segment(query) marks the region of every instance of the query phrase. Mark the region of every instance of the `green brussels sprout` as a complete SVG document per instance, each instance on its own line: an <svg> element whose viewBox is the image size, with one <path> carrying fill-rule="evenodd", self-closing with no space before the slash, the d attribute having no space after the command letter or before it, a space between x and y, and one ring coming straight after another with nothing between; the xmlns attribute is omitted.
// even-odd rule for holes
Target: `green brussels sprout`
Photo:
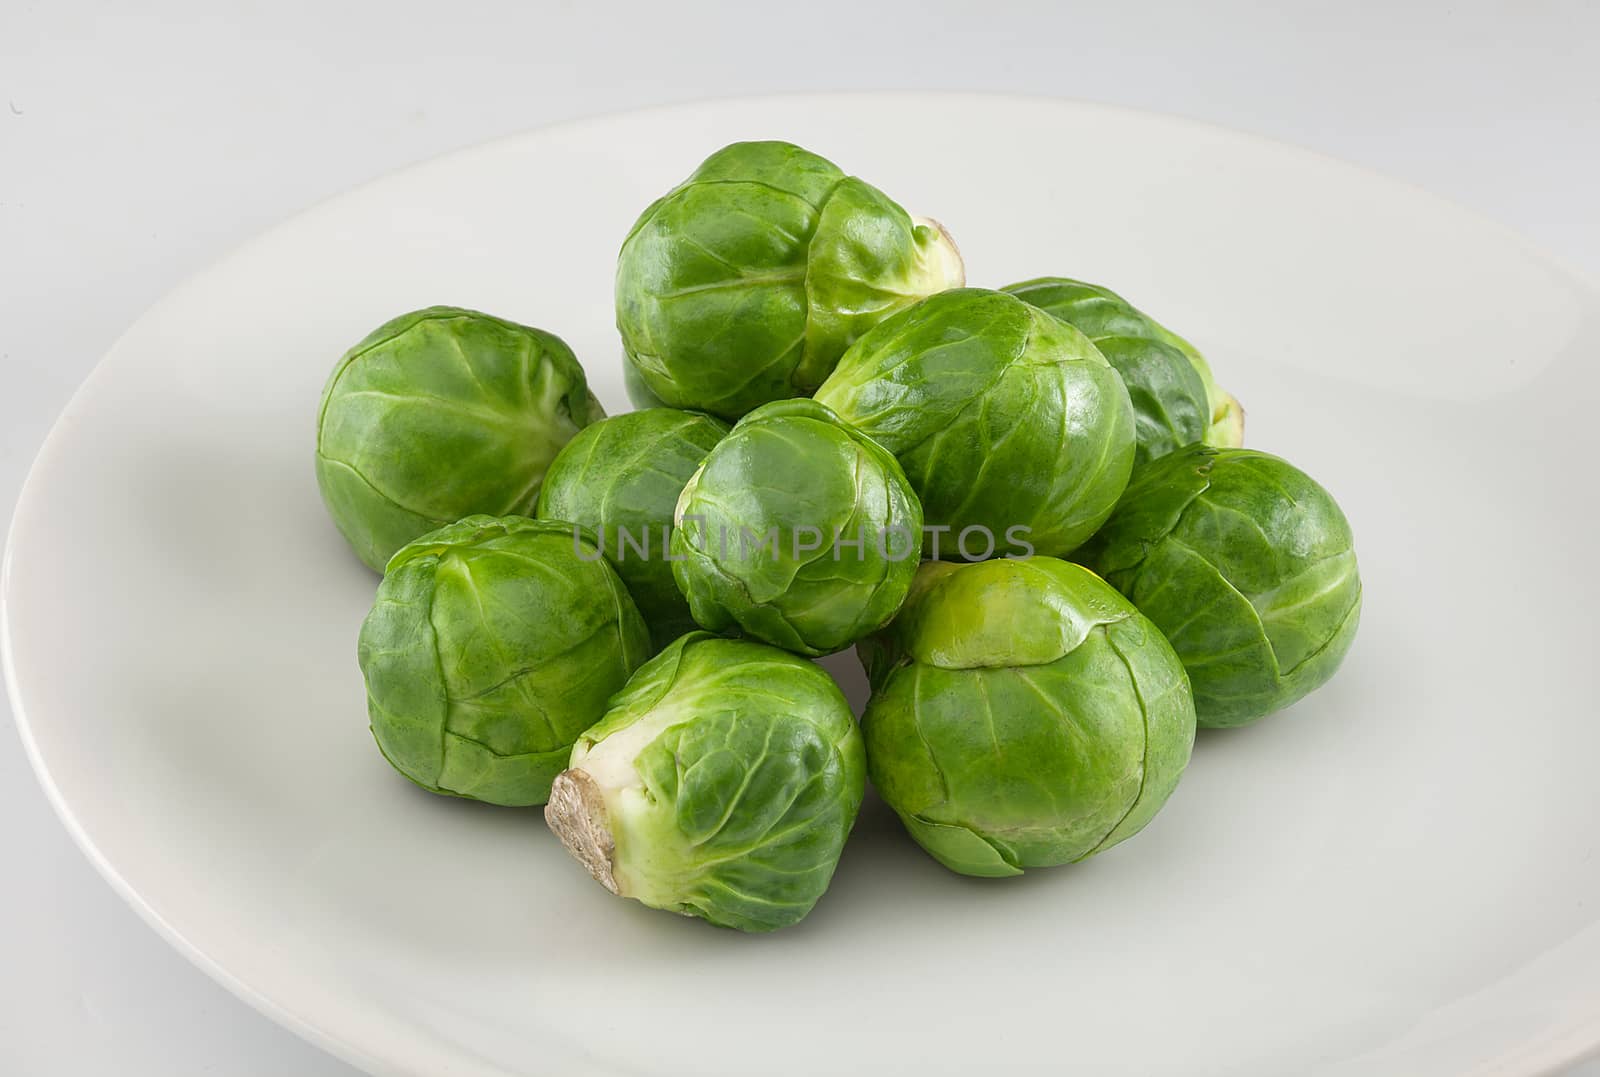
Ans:
<svg viewBox="0 0 1600 1077"><path fill-rule="evenodd" d="M915 840L948 869L972 876L1003 876L1084 859L1135 834L1150 821L1172 793L1189 759L1195 731L1195 711L1183 667L1164 638L1131 604L1087 570L1052 557L961 563L925 562L903 609L891 626L859 648L874 688L862 720L870 778Z"/></svg>
<svg viewBox="0 0 1600 1077"><path fill-rule="evenodd" d="M812 394L853 340L882 319L922 297L963 282L962 261L951 239L936 222L913 218L880 191L813 153L784 142L741 142L713 153L687 180L647 208L630 231L619 255L615 290L617 321L628 361L654 396L670 406L706 411L733 419L768 401Z"/></svg>
<svg viewBox="0 0 1600 1077"><path fill-rule="evenodd" d="M1003 289L1077 327L1091 339L1122 376L1132 398L1137 419L1139 443L1138 464L1183 446L1201 441L1218 447L1239 447L1243 434L1243 412L1237 400L1217 386L1208 362L1190 343L1167 330L1108 288L1065 278L1043 277L1011 285Z"/></svg>
<svg viewBox="0 0 1600 1077"><path fill-rule="evenodd" d="M821 667L766 645L694 632L677 640L635 674L597 725L582 734L572 752L571 767L557 777L545 812L547 823L576 858L613 894L738 930L760 932L784 927L803 919L826 890L864 795L864 758L859 731L841 691Z"/></svg>
<svg viewBox="0 0 1600 1077"><path fill-rule="evenodd" d="M723 634L735 630L801 654L815 656L841 650L894 617L916 571L923 512L899 465L889 453L815 401L802 399L774 402L749 413L711 452L679 496L671 545L674 576L698 624Z"/></svg>
<svg viewBox="0 0 1600 1077"><path fill-rule="evenodd" d="M588 389L583 370L565 343L553 334L468 310L435 306L399 317L376 329L340 360L326 384L319 411L316 468L319 487L333 521L362 561L379 572L400 546L469 514L531 514L545 471L559 449L580 429L605 414Z"/></svg>
<svg viewBox="0 0 1600 1077"><path fill-rule="evenodd" d="M433 792L509 806L543 805L575 739L605 712L608 699L650 655L647 629L619 577L593 546L577 540L571 524L479 515L439 529L404 547L392 560L360 634L359 661L366 683L371 730L382 753L403 776Z"/></svg>
<svg viewBox="0 0 1600 1077"><path fill-rule="evenodd" d="M677 502L684 485L729 428L721 420L691 412L656 407L604 419L581 430L554 459L545 478L536 514L540 519L567 521L595 535L634 599L659 647L695 627L688 604L674 580L668 544Z"/></svg>
<svg viewBox="0 0 1600 1077"><path fill-rule="evenodd" d="M1319 484L1285 461L1258 451L1197 446L1182 449L1140 468L1107 526L1077 556L1125 595L1165 633L1189 672L1201 726L1240 726L1288 706L1327 681L1339 667L1357 631L1362 591L1350 527L1336 502Z"/></svg>
<svg viewBox="0 0 1600 1077"><path fill-rule="evenodd" d="M960 555L972 561L998 552L1065 554L1089 537L1109 515L1128 480L1135 452L1134 414L1127 391L1113 368L1082 332L1009 294L979 289L959 289L935 295L883 322L851 347L815 398L897 456L920 500L931 532L924 551L931 557ZM936 545L940 531L950 531L958 541L969 528L982 533L989 552L973 557L963 543Z"/></svg>

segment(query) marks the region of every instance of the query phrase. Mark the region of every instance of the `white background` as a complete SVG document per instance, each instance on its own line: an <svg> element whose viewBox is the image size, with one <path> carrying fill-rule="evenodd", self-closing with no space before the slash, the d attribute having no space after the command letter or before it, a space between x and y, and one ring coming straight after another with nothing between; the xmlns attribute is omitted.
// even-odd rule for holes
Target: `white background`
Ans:
<svg viewBox="0 0 1600 1077"><path fill-rule="evenodd" d="M1194 3L823 2L704 4L657 0L634 9L608 4L151 3L23 3L0 0L0 502L7 520L32 456L73 389L127 324L165 291L253 233L323 197L418 159L548 122L644 105L708 97L818 89L982 89L1090 99L1181 114L1310 146L1425 186L1507 222L1600 278L1600 2L1542 0L1496 3ZM0 750L0 1075L352 1075L352 1071L260 1018L173 953L96 877L54 818L9 731ZM929 145L929 168L961 153L960 145ZM111 587L126 566L93 565ZM216 361L227 362L228 340L217 340ZM1600 1063L1573 1072L1600 1077Z"/></svg>

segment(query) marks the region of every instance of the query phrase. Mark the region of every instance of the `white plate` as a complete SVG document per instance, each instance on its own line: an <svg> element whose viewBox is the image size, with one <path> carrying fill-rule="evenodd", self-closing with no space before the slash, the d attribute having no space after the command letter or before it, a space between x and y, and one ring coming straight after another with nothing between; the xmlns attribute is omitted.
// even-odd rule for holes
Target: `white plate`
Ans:
<svg viewBox="0 0 1600 1077"><path fill-rule="evenodd" d="M177 290L128 332L81 390L45 446L19 507L4 569L5 664L19 725L43 784L78 843L138 912L202 967L277 1019L375 1074L685 1075L1075 1073L1106 1075L1441 1075L1542 1073L1600 1043L1600 909L1592 482L1573 481L1591 452L1600 292L1506 232L1422 193L1299 150L1179 120L1069 103L964 96L854 95L692 105L565 125L454 154L343 195L268 233ZM322 381L338 353L391 314L433 302L469 305L556 330L574 345L608 408L624 409L610 299L614 252L637 211L725 141L785 137L818 149L953 229L978 285L1055 272L1109 283L1200 344L1250 411L1249 442L1289 456L1335 491L1355 526L1367 593L1361 634L1341 676L1292 712L1246 730L1202 736L1184 784L1146 833L1085 865L998 881L959 879L924 857L877 804L866 810L831 891L806 923L769 937L747 937L610 898L558 847L538 816L425 796L389 771L367 734L354 639L375 587L325 518L312 478L313 417Z"/></svg>

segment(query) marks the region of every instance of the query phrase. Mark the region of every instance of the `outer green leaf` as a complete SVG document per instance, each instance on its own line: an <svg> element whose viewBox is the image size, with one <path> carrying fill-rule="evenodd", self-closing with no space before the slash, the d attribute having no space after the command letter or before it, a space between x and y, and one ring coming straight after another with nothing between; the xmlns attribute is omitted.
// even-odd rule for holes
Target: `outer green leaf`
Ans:
<svg viewBox="0 0 1600 1077"><path fill-rule="evenodd" d="M936 224L914 222L907 212L876 188L851 176L840 181L824 204L809 251L806 282L809 307L805 356L797 383L813 390L826 378L848 346L879 322L925 297L932 291L961 283L964 273L953 245Z"/></svg>
<svg viewBox="0 0 1600 1077"><path fill-rule="evenodd" d="M363 561L378 571L399 548L423 534L470 514L526 514L532 511L545 471L559 449L580 429L604 415L570 349L553 334L460 308L432 307L395 318L372 333L339 361L324 390L318 421L317 478L325 503L339 529Z"/></svg>
<svg viewBox="0 0 1600 1077"><path fill-rule="evenodd" d="M729 144L709 156L683 186L698 183L753 183L789 194L819 210L844 176L840 169L824 158L792 144L779 141L753 141Z"/></svg>
<svg viewBox="0 0 1600 1077"><path fill-rule="evenodd" d="M1134 408L1137 440L1136 465L1204 439L1209 425L1208 404L1205 387L1196 369L1181 352L1163 343L1127 337L1113 337L1095 341L1097 346L1123 379Z"/></svg>

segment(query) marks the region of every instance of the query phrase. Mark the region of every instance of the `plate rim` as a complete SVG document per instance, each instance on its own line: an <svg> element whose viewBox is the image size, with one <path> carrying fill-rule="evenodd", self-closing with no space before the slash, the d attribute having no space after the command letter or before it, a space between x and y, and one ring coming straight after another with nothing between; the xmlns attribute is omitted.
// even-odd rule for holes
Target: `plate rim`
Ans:
<svg viewBox="0 0 1600 1077"><path fill-rule="evenodd" d="M428 154L309 201L266 226L229 245L167 287L118 334L61 406L34 454L18 492L0 559L0 675L26 760L59 822L98 874L147 926L204 974L261 1015L331 1055L369 1074L387 1075L401 1072L326 1026L279 1003L216 961L163 916L130 884L93 839L58 786L37 741L19 686L13 646L12 586L18 537L27 529L37 492L74 419L129 337L151 317L226 264L246 256L304 218L389 181L464 156L528 138L626 118L694 112L723 106L772 104L789 106L866 98L959 101L996 106L1011 104L1055 107L1202 130L1301 157L1447 208L1573 282L1600 301L1600 274L1544 246L1509 223L1415 181L1281 137L1182 114L1083 98L982 90L899 88L707 95L666 103L593 112L535 125ZM1532 1067L1526 1073L1552 1073L1600 1054L1600 1013L1598 1009L1581 1026L1558 1031L1543 1042L1522 1043L1516 1062Z"/></svg>

